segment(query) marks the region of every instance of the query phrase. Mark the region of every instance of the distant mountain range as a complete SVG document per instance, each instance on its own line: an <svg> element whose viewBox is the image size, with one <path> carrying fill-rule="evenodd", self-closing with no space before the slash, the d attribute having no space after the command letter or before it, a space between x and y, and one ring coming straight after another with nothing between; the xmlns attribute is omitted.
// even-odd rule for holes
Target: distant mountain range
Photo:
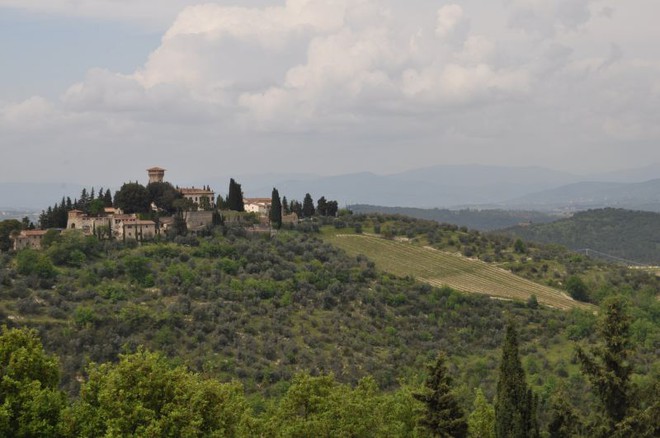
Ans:
<svg viewBox="0 0 660 438"><path fill-rule="evenodd" d="M380 175L368 172L322 177L305 173L291 174L230 175L190 181L198 186L209 185L219 194L226 195L230 176L240 182L246 197L270 196L273 187L277 187L280 193L290 199L302 200L306 193L310 193L315 200L322 196L339 201L340 205L367 204L391 207L440 208L518 209L550 211L557 210L576 210L612 206L655 211L660 211L660 164L653 164L642 168L582 176L539 167L517 167L474 165L439 165L386 175ZM65 196L77 197L82 189L82 185L66 183L0 183L0 209L21 208L43 209ZM172 181L176 186L183 182ZM119 187L122 182L118 181L114 184Z"/></svg>
<svg viewBox="0 0 660 438"><path fill-rule="evenodd" d="M583 182L567 185L552 189L530 194L507 202L506 205L510 208L520 209L541 210L564 209L569 208L573 210L583 210L595 208L612 207L660 212L660 178L640 183L594 182Z"/></svg>
<svg viewBox="0 0 660 438"><path fill-rule="evenodd" d="M657 188L660 181L660 163L641 168L584 176L537 167L512 167L473 165L443 165L417 169L390 175L379 175L368 172L326 177L316 177L312 175L269 175L266 181L262 175L245 175L236 177L241 182L246 193L263 196L269 195L272 187L277 187L280 193L291 199L302 199L307 192L316 199L321 196L331 199L337 199L342 205L357 204L391 207L436 208L460 209L465 208L538 210L542 211L575 210L613 206L641 210L660 211L660 192Z"/></svg>

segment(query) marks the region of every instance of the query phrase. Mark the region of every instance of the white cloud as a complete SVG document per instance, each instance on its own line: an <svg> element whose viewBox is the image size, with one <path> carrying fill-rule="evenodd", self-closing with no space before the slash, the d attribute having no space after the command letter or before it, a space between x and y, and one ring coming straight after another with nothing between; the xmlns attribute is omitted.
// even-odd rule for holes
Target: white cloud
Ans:
<svg viewBox="0 0 660 438"><path fill-rule="evenodd" d="M647 142L660 138L656 120L660 117L659 86L660 61L653 53L642 56L633 51L651 30L639 31L634 41L601 38L626 23L614 9L605 17L596 13L611 3L582 0L506 0L504 9L491 9L487 18L481 15L476 1L445 5L422 1L403 4L394 0L288 0L256 6L229 6L229 2L187 6L173 19L160 44L137 71L126 75L95 67L52 103L38 97L0 109L0 125L12 127L12 141L22 125L25 134L21 142L38 135L72 142L92 141L94 131L106 142L116 138L124 152L140 150L140 142L183 143L205 157L219 152L237 154L260 153L266 161L287 162L274 151L310 149L310 161L317 161L313 151L329 144L365 157L368 152L351 151L352 144L369 144L368 138L379 136L378 144L365 146L365 151L406 142L400 156L410 154L423 164L450 156L462 161L498 156L497 145L505 145L515 158L537 154L549 163L560 162L583 142L595 143L616 140ZM105 1L94 10L91 1L80 0L81 6L98 15L112 4L120 10L132 3ZM147 9L148 0L138 0L132 7ZM230 145L240 142L251 145L233 151ZM189 2L166 0L164 8ZM55 0L52 5L64 10L68 2ZM345 164L338 160L332 164L338 168Z"/></svg>
<svg viewBox="0 0 660 438"><path fill-rule="evenodd" d="M434 32L441 38L446 38L452 35L453 33L461 31L466 32L466 21L463 10L460 5L454 4L446 5L440 8L437 13L437 25Z"/></svg>
<svg viewBox="0 0 660 438"><path fill-rule="evenodd" d="M46 119L54 113L53 105L44 98L37 96L33 96L25 101L0 107L0 112L1 120L10 125L27 125L33 122L38 122Z"/></svg>

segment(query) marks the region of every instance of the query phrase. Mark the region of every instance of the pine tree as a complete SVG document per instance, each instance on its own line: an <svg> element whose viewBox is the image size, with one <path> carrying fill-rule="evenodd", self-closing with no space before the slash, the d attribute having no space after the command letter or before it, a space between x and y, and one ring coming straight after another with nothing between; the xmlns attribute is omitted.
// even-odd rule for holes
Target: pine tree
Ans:
<svg viewBox="0 0 660 438"><path fill-rule="evenodd" d="M467 437L467 430L468 428L464 413L451 389L451 379L448 375L445 363L445 355L441 353L434 364L429 369L430 373L426 381L426 392L414 394L414 397L422 402L426 405L425 415L420 421L434 436L441 437L451 437L458 438Z"/></svg>
<svg viewBox="0 0 660 438"><path fill-rule="evenodd" d="M499 378L497 386L497 395L495 407L495 415L496 419L495 428L496 438L526 438L538 436L538 428L536 418L536 399L528 388L525 378L525 374L519 358L517 334L513 325L509 324L506 329L506 334L503 347Z"/></svg>
<svg viewBox="0 0 660 438"><path fill-rule="evenodd" d="M282 222L282 207L280 199L278 190L275 188L273 188L271 202L271 209L269 215L270 220L273 227L277 229L281 228Z"/></svg>

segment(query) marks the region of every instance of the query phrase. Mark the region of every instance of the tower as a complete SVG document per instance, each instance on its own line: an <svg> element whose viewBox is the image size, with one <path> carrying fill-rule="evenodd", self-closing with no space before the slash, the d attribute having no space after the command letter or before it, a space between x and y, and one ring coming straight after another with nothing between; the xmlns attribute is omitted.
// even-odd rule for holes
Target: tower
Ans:
<svg viewBox="0 0 660 438"><path fill-rule="evenodd" d="M149 184L154 183L162 183L164 178L165 170L167 170L159 167L154 167L147 169L147 170L149 178Z"/></svg>

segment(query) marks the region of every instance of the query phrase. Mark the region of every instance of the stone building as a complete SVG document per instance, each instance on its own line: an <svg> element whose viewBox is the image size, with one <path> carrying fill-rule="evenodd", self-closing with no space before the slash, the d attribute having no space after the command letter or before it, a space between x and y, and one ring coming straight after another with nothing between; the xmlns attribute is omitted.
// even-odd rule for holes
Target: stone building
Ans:
<svg viewBox="0 0 660 438"><path fill-rule="evenodd" d="M48 230L22 230L17 236L13 237L13 249L16 251L27 248L33 249L37 249L37 250L42 248L42 241L44 236Z"/></svg>
<svg viewBox="0 0 660 438"><path fill-rule="evenodd" d="M262 216L268 216L271 208L272 198L244 198L244 208L246 212L256 213Z"/></svg>
<svg viewBox="0 0 660 438"><path fill-rule="evenodd" d="M162 183L164 179L165 169L158 167L153 167L149 169L147 169L147 170L149 178L149 183Z"/></svg>
<svg viewBox="0 0 660 438"><path fill-rule="evenodd" d="M192 201L193 203L197 205L198 210L211 209L215 208L215 193L209 188L197 188L193 187L191 188L180 188L178 189L185 199Z"/></svg>
<svg viewBox="0 0 660 438"><path fill-rule="evenodd" d="M90 216L79 210L72 210L68 212L67 230L79 230L85 235L94 235L100 238L111 238L121 240L129 239L132 240L148 240L152 239L157 235L157 231L155 222L148 220L141 220L134 214L123 214L120 209L113 209L111 214L96 216Z"/></svg>

